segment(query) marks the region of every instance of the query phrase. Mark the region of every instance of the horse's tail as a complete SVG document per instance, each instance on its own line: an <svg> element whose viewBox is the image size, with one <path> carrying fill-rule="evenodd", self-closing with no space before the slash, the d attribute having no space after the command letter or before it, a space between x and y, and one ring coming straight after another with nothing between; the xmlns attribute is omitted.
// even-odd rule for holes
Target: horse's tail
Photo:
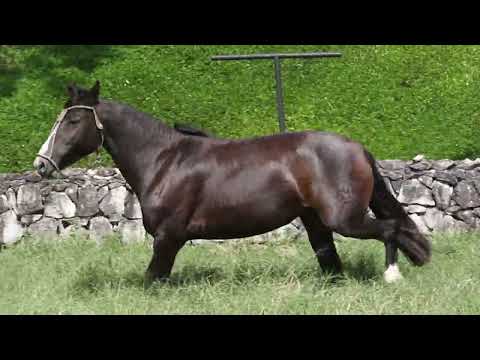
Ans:
<svg viewBox="0 0 480 360"><path fill-rule="evenodd" d="M408 259L416 266L422 266L429 262L431 257L431 245L427 238L421 234L417 226L408 215L401 205L391 193L388 189L383 178L378 170L375 159L372 154L365 150L365 154L372 168L374 179L374 188L372 198L370 204L370 208L378 219L393 219L400 220L395 230L395 236L399 248Z"/></svg>

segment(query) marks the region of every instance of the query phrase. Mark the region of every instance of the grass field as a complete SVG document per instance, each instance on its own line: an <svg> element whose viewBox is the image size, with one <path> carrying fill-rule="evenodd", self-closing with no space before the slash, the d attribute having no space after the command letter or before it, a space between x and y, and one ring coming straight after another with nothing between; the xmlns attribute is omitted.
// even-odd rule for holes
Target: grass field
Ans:
<svg viewBox="0 0 480 360"><path fill-rule="evenodd" d="M316 130L337 132L364 143L378 159L410 159L419 153L431 158L450 158L454 160L478 157L480 152L480 112L477 99L480 93L480 46L436 46L276 45L222 46L176 45L142 46L77 45L10 46L1 45L0 50L0 133L2 137L2 151L0 155L0 172L29 170L34 156L47 137L55 119L65 102L65 88L72 80L84 86L92 86L96 78L102 82L102 96L129 104L168 123L187 122L225 138L253 137L278 132L273 66L271 62L234 62L222 63L209 61L212 55L270 52L339 51L344 55L342 59L284 61L283 74L288 128L293 131ZM103 152L101 165L111 165L111 159ZM93 166L93 159L81 162L81 166Z"/></svg>
<svg viewBox="0 0 480 360"><path fill-rule="evenodd" d="M266 244L254 244L242 242L219 245L188 246L180 253L170 284L157 284L147 291L143 291L143 272L150 258L150 244L122 245L113 238L100 246L86 240L78 239L60 242L30 240L12 248L3 249L0 253L0 314L279 314L480 314L480 248L479 235L465 235L438 235L433 240L433 263L423 268L412 268L402 258L401 265L405 279L400 284L388 285L382 281L384 254L381 243L341 239L337 245L346 267L345 277L335 281L321 274L306 240L287 240Z"/></svg>

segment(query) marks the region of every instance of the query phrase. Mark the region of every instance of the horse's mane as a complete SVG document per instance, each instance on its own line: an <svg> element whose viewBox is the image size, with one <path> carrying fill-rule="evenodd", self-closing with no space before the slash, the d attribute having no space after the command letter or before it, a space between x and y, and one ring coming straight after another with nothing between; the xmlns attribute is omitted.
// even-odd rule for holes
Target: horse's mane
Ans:
<svg viewBox="0 0 480 360"><path fill-rule="evenodd" d="M178 132L187 135L191 136L204 137L211 137L209 134L201 130L195 128L191 126L183 124L174 124L174 129Z"/></svg>

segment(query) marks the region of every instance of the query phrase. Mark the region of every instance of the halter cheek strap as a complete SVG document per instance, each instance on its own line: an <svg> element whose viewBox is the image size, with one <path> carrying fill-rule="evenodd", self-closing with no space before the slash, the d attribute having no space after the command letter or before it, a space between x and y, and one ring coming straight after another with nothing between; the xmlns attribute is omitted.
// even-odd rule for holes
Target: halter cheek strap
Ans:
<svg viewBox="0 0 480 360"><path fill-rule="evenodd" d="M37 156L46 160L61 174L61 170L57 164L52 158L56 135L59 128L65 117L70 110L77 109L82 109L91 110L94 115L96 127L100 132L101 138L101 143L97 149L97 153L104 144L103 124L100 121L96 111L94 107L80 105L76 105L65 109L61 112L56 121L53 128L51 135L51 139L48 148L47 154L37 154Z"/></svg>

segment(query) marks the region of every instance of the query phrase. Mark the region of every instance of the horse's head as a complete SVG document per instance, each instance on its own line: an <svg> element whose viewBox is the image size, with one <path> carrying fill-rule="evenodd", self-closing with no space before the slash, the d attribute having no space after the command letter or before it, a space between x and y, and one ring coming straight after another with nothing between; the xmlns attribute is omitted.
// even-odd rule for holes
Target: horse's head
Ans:
<svg viewBox="0 0 480 360"><path fill-rule="evenodd" d="M34 162L34 166L42 177L49 177L55 170L59 171L92 153L103 145L103 127L98 118L95 107L99 102L100 83L97 81L93 87L89 90L79 88L75 84L68 86L68 92L69 98L62 112L54 125L48 138L41 148Z"/></svg>

